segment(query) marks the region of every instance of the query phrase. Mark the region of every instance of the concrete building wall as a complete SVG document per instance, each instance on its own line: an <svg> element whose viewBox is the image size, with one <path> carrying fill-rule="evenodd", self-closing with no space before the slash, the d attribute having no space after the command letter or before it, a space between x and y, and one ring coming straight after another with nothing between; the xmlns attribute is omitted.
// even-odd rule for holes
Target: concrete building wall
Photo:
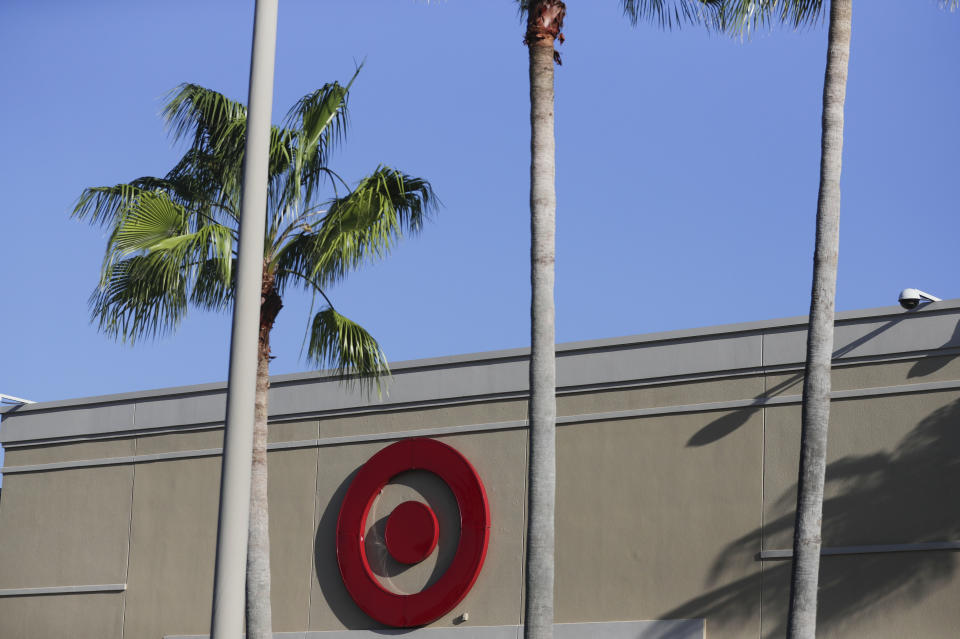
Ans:
<svg viewBox="0 0 960 639"><path fill-rule="evenodd" d="M559 636L762 638L784 635L799 439L803 320L784 320L561 346L558 365L557 623ZM30 406L5 413L0 435L7 454L0 511L0 638L201 636L209 629L225 389L213 385ZM318 375L282 376L273 380L269 453L274 631L340 639L380 627L350 599L336 566L335 534L338 511L354 473L379 450L407 436L428 436L450 444L470 460L486 486L493 527L486 561L474 588L453 610L411 637L507 637L522 620L526 458L526 371L523 351L514 351L397 364L388 397L371 402ZM951 490L960 480L960 302L945 302L910 314L892 308L841 315L838 320L821 579L820 635L826 637L953 637L960 621L957 551L960 546L960 505ZM444 573L456 546L456 504L447 486L429 471L413 471L396 477L375 502L369 522L368 554L380 579L398 592L418 592ZM394 506L407 499L429 503L440 518L440 545L428 560L406 570L382 551L382 525Z"/></svg>

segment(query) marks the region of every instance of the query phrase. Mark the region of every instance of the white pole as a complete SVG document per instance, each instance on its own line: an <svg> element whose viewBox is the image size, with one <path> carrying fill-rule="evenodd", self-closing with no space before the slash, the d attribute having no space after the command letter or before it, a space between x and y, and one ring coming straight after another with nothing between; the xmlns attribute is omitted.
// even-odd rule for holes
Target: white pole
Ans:
<svg viewBox="0 0 960 639"><path fill-rule="evenodd" d="M248 538L254 408L264 236L278 0L256 0L249 87L244 176L239 234L236 299L234 305L220 497L211 637L215 639L240 639L243 630L246 558Z"/></svg>

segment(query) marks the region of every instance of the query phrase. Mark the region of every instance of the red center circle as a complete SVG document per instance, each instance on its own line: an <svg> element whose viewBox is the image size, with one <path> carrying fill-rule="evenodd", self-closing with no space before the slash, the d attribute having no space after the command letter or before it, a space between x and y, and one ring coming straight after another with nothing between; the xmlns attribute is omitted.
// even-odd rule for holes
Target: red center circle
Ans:
<svg viewBox="0 0 960 639"><path fill-rule="evenodd" d="M395 508L388 518L385 531L385 542L390 555L400 563L411 565L421 562L431 554L436 546L439 538L439 528L436 516L430 507L418 501L406 501Z"/></svg>

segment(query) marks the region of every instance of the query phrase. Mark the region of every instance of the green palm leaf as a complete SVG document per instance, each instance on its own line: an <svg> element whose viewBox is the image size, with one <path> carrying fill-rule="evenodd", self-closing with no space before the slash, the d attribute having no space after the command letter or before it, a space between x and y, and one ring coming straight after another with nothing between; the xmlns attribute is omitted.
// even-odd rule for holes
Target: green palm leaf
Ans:
<svg viewBox="0 0 960 639"><path fill-rule="evenodd" d="M339 281L349 272L365 262L382 258L403 235L417 233L438 202L429 183L388 167L379 167L374 173L362 180L352 192L342 198L332 200L322 220L312 224L300 219L298 231L289 241L276 249L273 265L277 273L278 287L283 288L291 276L298 276L307 287L322 287Z"/></svg>
<svg viewBox="0 0 960 639"><path fill-rule="evenodd" d="M435 206L435 197L429 183L387 167L379 167L374 173L362 180L350 194L331 202L328 213L317 233L316 254L312 256L310 275L323 285L341 280L346 273L367 261L384 257L405 233L414 234L420 231L426 218Z"/></svg>
<svg viewBox="0 0 960 639"><path fill-rule="evenodd" d="M702 24L708 27L719 27L721 23L721 16L724 0L621 0L624 15L635 25L640 21L650 21L663 28L672 28L681 26L685 24Z"/></svg>
<svg viewBox="0 0 960 639"><path fill-rule="evenodd" d="M112 255L122 258L139 251L146 251L171 238L175 238L189 232L189 219L184 208L171 200L164 192L143 191L128 201L127 206L123 209L108 243Z"/></svg>
<svg viewBox="0 0 960 639"><path fill-rule="evenodd" d="M139 196L145 190L143 184L152 184L157 178L138 178L128 184L119 184L114 186L92 187L85 189L75 204L72 216L81 219L87 219L92 224L103 226L115 226L121 214L133 199Z"/></svg>
<svg viewBox="0 0 960 639"><path fill-rule="evenodd" d="M386 357L375 339L363 328L348 318L336 312L331 306L315 314L311 324L309 344L307 353L309 360L317 366L332 368L339 375L366 386L373 381L380 390L379 378L390 373Z"/></svg>
<svg viewBox="0 0 960 639"><path fill-rule="evenodd" d="M174 330L185 312L190 288L199 289L192 297L203 306L221 308L229 298L227 291L232 279L234 234L231 228L205 220L191 228L191 216L187 210L160 191L136 191L117 212L114 228L108 241L100 285L91 298L94 318L108 335L132 342L141 336L154 337Z"/></svg>
<svg viewBox="0 0 960 639"><path fill-rule="evenodd" d="M223 259L217 257L203 260L196 268L195 277L190 294L190 302L203 309L215 311L222 311L228 309L233 302L235 291L236 258L230 259L226 265Z"/></svg>
<svg viewBox="0 0 960 639"><path fill-rule="evenodd" d="M198 85L185 83L172 92L162 113L175 140L192 137L192 148L206 148L217 149L223 147L236 151L236 122L246 119L246 108L240 103L229 99L217 92Z"/></svg>
<svg viewBox="0 0 960 639"><path fill-rule="evenodd" d="M748 34L755 29L766 28L777 22L789 25L794 28L814 24L822 20L825 14L823 0L725 0L722 19L724 29L737 35Z"/></svg>
<svg viewBox="0 0 960 639"><path fill-rule="evenodd" d="M348 120L347 99L351 87L362 67L361 63L345 87L336 82L327 84L302 98L291 108L286 117L285 128L298 132L295 159L295 193L301 188L300 179L309 176L321 177L323 173L317 170L327 165L328 156L334 145L344 139ZM302 187L307 190L303 197L307 202L311 201L317 183L313 180L305 180Z"/></svg>
<svg viewBox="0 0 960 639"><path fill-rule="evenodd" d="M136 255L111 265L108 271L104 274L102 283L91 296L90 303L93 319L104 333L111 337L131 343L144 337L155 337L169 333L176 329L187 311L187 285L180 264L163 252L144 255Z"/></svg>

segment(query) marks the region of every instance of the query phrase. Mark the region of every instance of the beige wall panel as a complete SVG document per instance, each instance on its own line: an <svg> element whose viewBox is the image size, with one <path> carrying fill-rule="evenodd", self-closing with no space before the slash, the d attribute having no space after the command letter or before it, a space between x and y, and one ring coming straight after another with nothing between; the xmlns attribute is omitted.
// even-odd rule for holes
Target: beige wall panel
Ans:
<svg viewBox="0 0 960 639"><path fill-rule="evenodd" d="M0 636L4 639L122 639L123 593L85 593L79 594L0 598Z"/></svg>
<svg viewBox="0 0 960 639"><path fill-rule="evenodd" d="M319 425L317 420L308 420L310 421L293 422L273 423L269 424L268 437L268 442L281 442L311 440L319 438Z"/></svg>
<svg viewBox="0 0 960 639"><path fill-rule="evenodd" d="M960 576L957 569L960 556L952 552L912 552L826 557L821 561L817 637L825 639L952 639L958 636L960 625ZM790 561L764 562L763 638L779 639L785 636L789 595Z"/></svg>
<svg viewBox="0 0 960 639"><path fill-rule="evenodd" d="M339 417L322 418L319 423L320 437L330 437L363 434L397 432L418 429L521 420L526 418L528 403L524 400L510 400L419 409L404 410Z"/></svg>
<svg viewBox="0 0 960 639"><path fill-rule="evenodd" d="M757 610L760 599L759 565L752 556L759 550L759 542L749 536L758 527L761 501L762 421L757 410L732 418L730 413L717 412L636 419L563 427L558 430L558 477L556 622L570 622L670 618L706 618L710 637L745 637L759 633ZM696 436L717 423L725 424L723 435L704 442ZM728 614L737 607L747 610L742 614Z"/></svg>
<svg viewBox="0 0 960 639"><path fill-rule="evenodd" d="M501 625L518 623L521 615L523 514L525 503L526 432L517 430L437 438L454 447L472 462L484 483L491 511L492 531L486 559L479 577L468 595L454 610L435 622L432 626L452 626L454 618L464 612L470 612L469 625ZM320 476L318 496L319 523L316 541L316 572L311 600L310 630L356 629L381 627L354 604L342 582L336 562L335 545L336 519L350 480L361 465L389 443L320 448ZM399 591L424 577L418 574L394 575L388 586ZM429 495L429 488L414 478L398 478L398 483ZM386 497L383 504L377 504L384 514L399 497ZM444 516L438 513L442 529ZM393 487L388 485L384 495ZM371 521L380 517L375 513Z"/></svg>
<svg viewBox="0 0 960 639"><path fill-rule="evenodd" d="M950 541L960 539L960 502L953 497L960 476L960 392L953 391L833 401L831 412L823 521L824 546ZM800 430L800 406L766 408L766 447L763 543L765 549L789 549L792 545Z"/></svg>
<svg viewBox="0 0 960 639"><path fill-rule="evenodd" d="M128 465L8 475L4 479L2 500L0 504L0 588L21 588L124 583L133 468Z"/></svg>
<svg viewBox="0 0 960 639"><path fill-rule="evenodd" d="M217 528L220 458L214 457L138 464L136 470L131 549L125 617L125 638L156 638L166 634L199 634L209 632Z"/></svg>
<svg viewBox="0 0 960 639"><path fill-rule="evenodd" d="M573 415L586 413L625 410L641 408L693 404L741 399L753 399L763 394L763 376L742 377L705 381L656 385L627 390L597 391L557 396L557 409L559 415Z"/></svg>
<svg viewBox="0 0 960 639"><path fill-rule="evenodd" d="M833 371L832 384L836 390L890 386L960 379L960 355L942 355L908 360L881 363L839 367Z"/></svg>
<svg viewBox="0 0 960 639"><path fill-rule="evenodd" d="M137 455L144 455L219 448L222 446L223 430L218 428L216 429L200 430L177 433L170 433L140 436L137 441Z"/></svg>
<svg viewBox="0 0 960 639"><path fill-rule="evenodd" d="M273 628L274 632L301 631L307 629L310 591L313 577L313 549L315 530L315 503L317 472L317 448L270 452L268 458L268 472L271 555L271 593Z"/></svg>
<svg viewBox="0 0 960 639"><path fill-rule="evenodd" d="M134 454L134 438L104 440L65 444L6 449L4 465L13 466L53 463L70 461L129 456Z"/></svg>

